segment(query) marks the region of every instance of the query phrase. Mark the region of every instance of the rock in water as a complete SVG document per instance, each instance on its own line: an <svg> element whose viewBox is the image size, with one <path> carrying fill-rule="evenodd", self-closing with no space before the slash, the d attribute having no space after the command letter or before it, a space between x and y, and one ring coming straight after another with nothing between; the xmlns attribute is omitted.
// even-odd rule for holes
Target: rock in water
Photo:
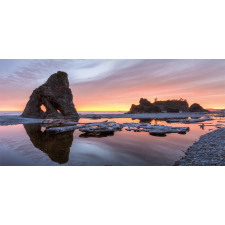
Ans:
<svg viewBox="0 0 225 225"><path fill-rule="evenodd" d="M129 112L128 113L128 114L143 113L156 113L161 112L161 109L158 107L154 105L149 101L146 99L141 98L139 102L139 105L135 105L133 103L132 105Z"/></svg>
<svg viewBox="0 0 225 225"><path fill-rule="evenodd" d="M195 103L191 105L189 111L192 112L208 112L208 110L206 110L200 105L196 103Z"/></svg>
<svg viewBox="0 0 225 225"><path fill-rule="evenodd" d="M67 73L59 71L58 72L50 76L46 83L42 85L38 88L34 90L30 98L22 115L22 117L31 118L56 118L75 119L79 119L79 116L75 108L73 101L73 97L71 89L69 87L69 82ZM46 107L46 113L41 109L42 105Z"/></svg>
<svg viewBox="0 0 225 225"><path fill-rule="evenodd" d="M181 111L182 112L188 112L189 110L188 102L185 100L181 99L179 100L172 100L160 101L156 101L153 103L154 105L159 107L162 111L166 111L170 113L176 113Z"/></svg>

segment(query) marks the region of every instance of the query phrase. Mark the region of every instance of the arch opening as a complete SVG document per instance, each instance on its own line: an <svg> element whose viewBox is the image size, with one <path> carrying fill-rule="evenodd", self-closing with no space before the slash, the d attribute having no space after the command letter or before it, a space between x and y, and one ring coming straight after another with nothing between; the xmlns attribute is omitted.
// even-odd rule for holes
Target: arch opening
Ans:
<svg viewBox="0 0 225 225"><path fill-rule="evenodd" d="M41 107L40 107L43 112L46 112L48 110L46 108L42 103Z"/></svg>

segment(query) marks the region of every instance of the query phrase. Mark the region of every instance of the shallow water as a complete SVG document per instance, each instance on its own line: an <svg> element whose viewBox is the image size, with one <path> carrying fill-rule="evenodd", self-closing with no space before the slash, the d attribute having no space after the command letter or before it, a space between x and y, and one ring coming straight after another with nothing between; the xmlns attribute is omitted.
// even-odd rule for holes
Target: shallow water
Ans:
<svg viewBox="0 0 225 225"><path fill-rule="evenodd" d="M78 113L82 115L83 114L116 114L114 113L119 114L123 114L127 111L78 111ZM20 115L24 112L22 111L0 111L0 116L11 115Z"/></svg>
<svg viewBox="0 0 225 225"><path fill-rule="evenodd" d="M6 126L0 126L0 165L30 165L34 166L45 165L52 165L56 166L60 165L73 166L83 165L90 166L103 165L134 166L150 166L173 165L179 158L183 156L187 148L203 134L209 132L209 129L215 129L215 127L205 127L204 130L199 127L199 124L181 124L173 123L169 126L189 126L190 130L186 135L177 134L169 134L165 137L150 136L149 133L142 132L138 133L125 131L117 132L112 136L93 138L95 137L83 137L82 133L77 130L65 134L49 135L42 133L40 124L34 124ZM109 120L121 123L128 122L140 122L139 120L125 119L111 119ZM161 124L168 125L165 121L152 120L150 124ZM89 122L94 120L82 119L78 122ZM209 123L217 124L217 120L204 122ZM93 121L103 121L103 119Z"/></svg>

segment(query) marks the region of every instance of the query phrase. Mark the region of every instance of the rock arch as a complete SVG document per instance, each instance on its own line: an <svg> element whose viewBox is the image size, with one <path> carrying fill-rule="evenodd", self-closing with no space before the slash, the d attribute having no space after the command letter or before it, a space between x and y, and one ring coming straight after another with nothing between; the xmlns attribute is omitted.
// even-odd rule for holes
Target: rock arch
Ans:
<svg viewBox="0 0 225 225"><path fill-rule="evenodd" d="M71 89L69 87L69 82L67 73L60 71L50 76L46 83L42 85L38 88L34 90L30 98L22 115L22 117L31 118L58 118L79 119L79 116L75 108L73 101L73 97ZM41 108L42 104L46 109L45 113Z"/></svg>

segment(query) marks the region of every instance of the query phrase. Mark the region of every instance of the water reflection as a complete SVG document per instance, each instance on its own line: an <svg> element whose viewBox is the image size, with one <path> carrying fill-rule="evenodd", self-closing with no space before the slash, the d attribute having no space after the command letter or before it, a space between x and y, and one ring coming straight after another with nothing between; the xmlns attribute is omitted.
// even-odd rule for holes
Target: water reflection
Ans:
<svg viewBox="0 0 225 225"><path fill-rule="evenodd" d="M96 138L101 138L110 136L114 136L114 131L109 131L111 132L103 133L95 133L97 134L91 133L83 133L78 136L81 138L91 138L89 137Z"/></svg>
<svg viewBox="0 0 225 225"><path fill-rule="evenodd" d="M166 137L167 136L166 133L161 134L149 133L151 136L162 137Z"/></svg>
<svg viewBox="0 0 225 225"><path fill-rule="evenodd" d="M152 119L148 119L142 118L144 119L138 119L139 121L139 123L150 123L154 120ZM135 120L137 119L133 119L131 120Z"/></svg>
<svg viewBox="0 0 225 225"><path fill-rule="evenodd" d="M172 126L190 126L190 131L186 135L174 134L168 134L164 137L155 136L151 135L147 132L129 132L124 129L120 132L105 135L91 136L83 134L79 130L62 134L50 135L41 131L42 127L40 124L7 126L0 126L0 165L48 165L85 166L83 165L94 166L110 165L117 166L149 166L172 165L184 155L185 150L193 144L193 142L198 140L199 136L207 133L209 129L216 129L215 125L222 119L204 123L205 129L201 129L200 124L189 124L173 123ZM118 123L124 123L139 122L138 118L135 120L127 119L112 119ZM152 120L150 124L169 125L165 120ZM80 123L88 123L93 122L89 119L81 119ZM106 120L101 118L98 122Z"/></svg>
<svg viewBox="0 0 225 225"><path fill-rule="evenodd" d="M47 154L51 160L60 164L62 164L67 163L69 159L70 149L72 145L73 141L73 132L74 131L61 134L49 135L48 133L42 132L41 128L42 128L41 124L26 124L28 125L24 125L26 132L29 137L35 148L37 148Z"/></svg>

